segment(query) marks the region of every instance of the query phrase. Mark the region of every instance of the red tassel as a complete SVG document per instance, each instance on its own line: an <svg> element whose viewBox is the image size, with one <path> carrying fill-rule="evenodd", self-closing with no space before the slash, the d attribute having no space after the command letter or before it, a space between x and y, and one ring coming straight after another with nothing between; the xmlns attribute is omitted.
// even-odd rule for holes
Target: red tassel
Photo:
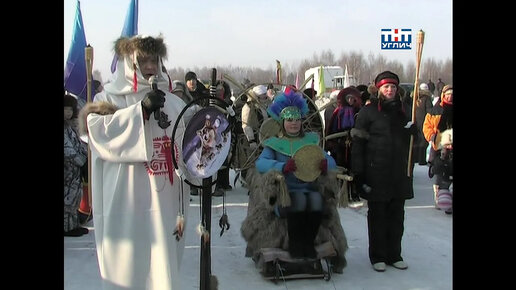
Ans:
<svg viewBox="0 0 516 290"><path fill-rule="evenodd" d="M173 183L173 173L174 171L172 161L172 153L171 146L172 146L170 138L167 137L169 136L165 136L164 139L165 154L167 166L167 170L169 175L169 178L172 185Z"/></svg>

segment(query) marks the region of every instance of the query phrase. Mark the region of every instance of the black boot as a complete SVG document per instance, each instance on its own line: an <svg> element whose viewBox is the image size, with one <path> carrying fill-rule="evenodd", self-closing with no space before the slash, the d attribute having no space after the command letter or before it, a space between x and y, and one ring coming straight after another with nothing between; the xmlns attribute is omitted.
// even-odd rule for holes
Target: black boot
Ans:
<svg viewBox="0 0 516 290"><path fill-rule="evenodd" d="M304 256L310 258L317 258L317 253L315 249L315 239L317 236L321 222L322 216L322 212L318 211L316 212L306 212L304 220L304 238L303 242L304 246L303 248Z"/></svg>
<svg viewBox="0 0 516 290"><path fill-rule="evenodd" d="M79 227L76 228L67 232L65 230L64 235L65 236L67 236L78 237L88 233L90 231L87 228Z"/></svg>
<svg viewBox="0 0 516 290"><path fill-rule="evenodd" d="M288 240L289 250L290 255L294 258L298 258L303 257L303 230L304 224L303 226L304 218L303 220L304 212L288 212L287 215Z"/></svg>
<svg viewBox="0 0 516 290"><path fill-rule="evenodd" d="M89 222L92 218L93 217L91 213L89 214L85 214L79 211L78 212L79 224L82 225L83 225Z"/></svg>

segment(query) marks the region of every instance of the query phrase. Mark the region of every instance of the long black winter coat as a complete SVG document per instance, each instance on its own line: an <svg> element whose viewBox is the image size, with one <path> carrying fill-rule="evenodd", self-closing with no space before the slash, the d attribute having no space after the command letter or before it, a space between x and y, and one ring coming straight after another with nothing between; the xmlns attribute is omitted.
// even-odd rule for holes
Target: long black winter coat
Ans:
<svg viewBox="0 0 516 290"><path fill-rule="evenodd" d="M403 128L409 120L408 116L401 110L401 102L397 101L388 104L383 103L380 110L378 104L378 99L374 99L372 103L359 111L354 128L351 133L353 140L351 156L352 172L372 189L369 193L362 191L360 196L369 201L387 201L393 198L400 199L413 199L413 188L412 177L407 177L407 169L410 138L410 130Z"/></svg>

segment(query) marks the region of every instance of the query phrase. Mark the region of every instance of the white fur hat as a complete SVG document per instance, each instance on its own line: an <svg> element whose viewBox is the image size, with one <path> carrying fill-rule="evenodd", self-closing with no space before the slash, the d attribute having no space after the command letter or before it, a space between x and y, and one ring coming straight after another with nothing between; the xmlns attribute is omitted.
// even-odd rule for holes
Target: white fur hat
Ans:
<svg viewBox="0 0 516 290"><path fill-rule="evenodd" d="M419 89L422 90L429 90L429 88L427 84L425 83L421 83Z"/></svg>
<svg viewBox="0 0 516 290"><path fill-rule="evenodd" d="M263 94L266 94L267 90L267 87L263 85L258 85L256 86L252 89L252 90L255 95L255 96L259 96Z"/></svg>

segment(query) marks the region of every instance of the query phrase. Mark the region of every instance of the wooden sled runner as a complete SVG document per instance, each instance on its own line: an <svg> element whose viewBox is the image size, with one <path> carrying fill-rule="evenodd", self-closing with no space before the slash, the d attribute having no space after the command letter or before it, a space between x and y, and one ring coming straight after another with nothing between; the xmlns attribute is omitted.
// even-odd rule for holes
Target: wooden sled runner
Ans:
<svg viewBox="0 0 516 290"><path fill-rule="evenodd" d="M332 266L329 258L337 255L337 253L330 242L326 242L316 246L317 258L310 259L292 258L287 250L276 248L263 248L259 250L259 255L256 264L264 278L271 280L276 284L278 280L301 279L318 279L322 278L327 281L331 280L332 270Z"/></svg>

